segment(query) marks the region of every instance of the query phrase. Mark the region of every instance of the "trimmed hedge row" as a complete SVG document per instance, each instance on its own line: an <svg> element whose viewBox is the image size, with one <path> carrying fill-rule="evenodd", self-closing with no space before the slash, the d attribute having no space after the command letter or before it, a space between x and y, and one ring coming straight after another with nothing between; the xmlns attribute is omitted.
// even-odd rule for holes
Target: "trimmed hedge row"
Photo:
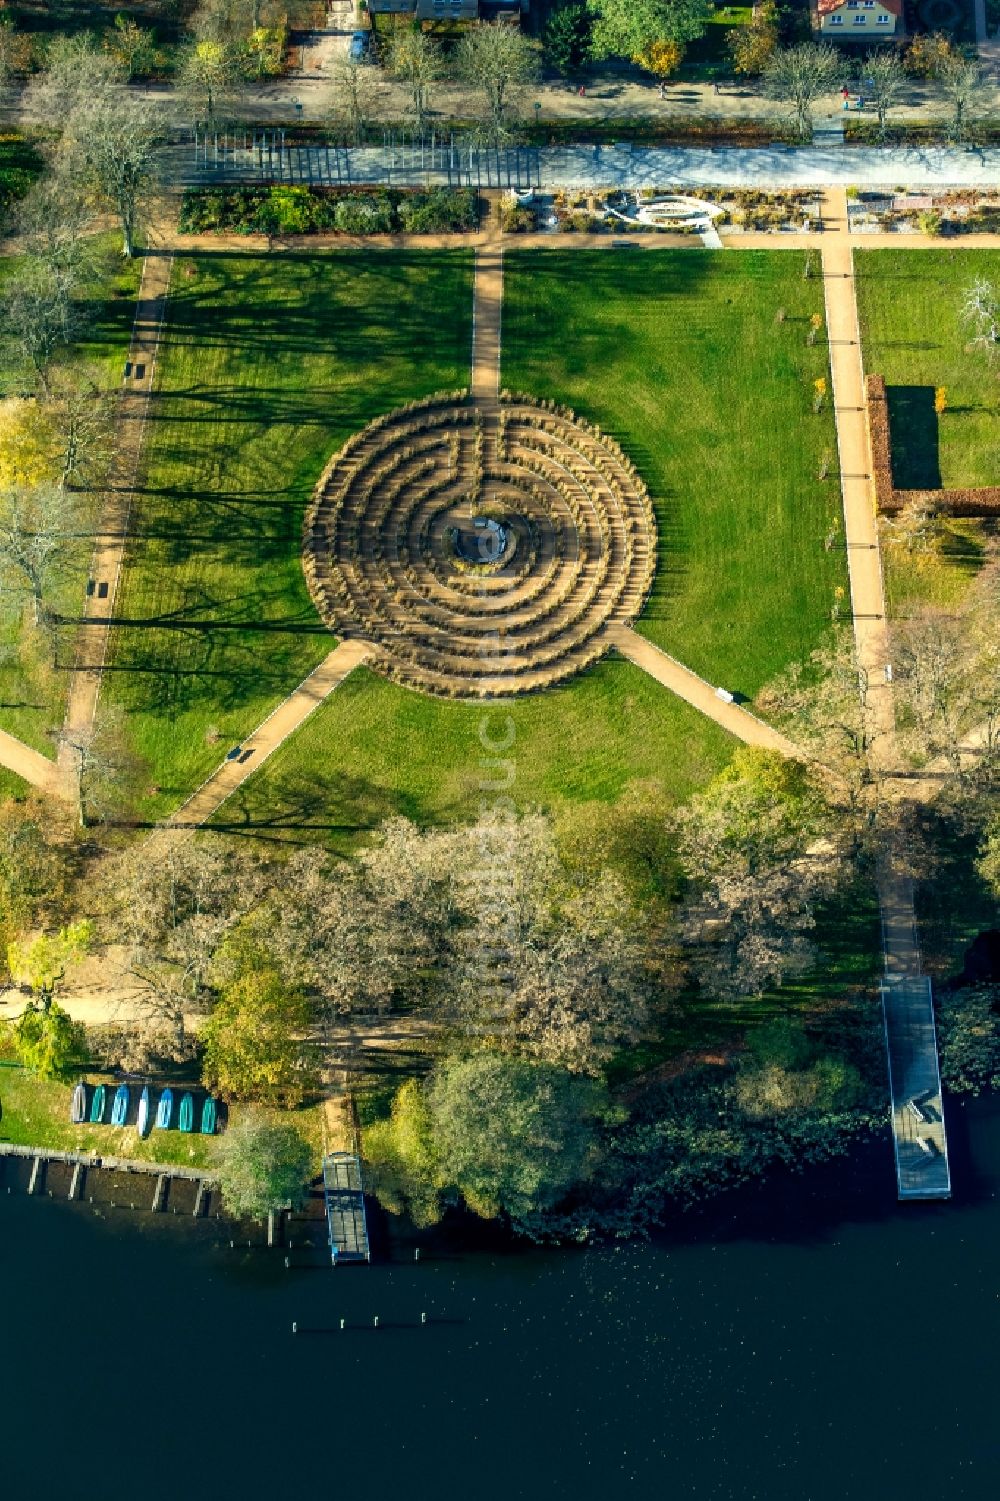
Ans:
<svg viewBox="0 0 1000 1501"><path fill-rule="evenodd" d="M274 185L249 187L197 188L186 190L177 227L184 234L224 234L305 235L320 233L339 233L348 235L419 234L462 232L478 227L478 204L475 192L469 188L410 191L399 189L356 190L305 186Z"/></svg>
<svg viewBox="0 0 1000 1501"><path fill-rule="evenodd" d="M1000 514L1000 486L956 489L897 489L893 482L891 440L885 379L881 375L873 374L866 378L866 401L872 460L872 469L876 504L880 513L893 516L908 508L917 506L952 516L981 517Z"/></svg>

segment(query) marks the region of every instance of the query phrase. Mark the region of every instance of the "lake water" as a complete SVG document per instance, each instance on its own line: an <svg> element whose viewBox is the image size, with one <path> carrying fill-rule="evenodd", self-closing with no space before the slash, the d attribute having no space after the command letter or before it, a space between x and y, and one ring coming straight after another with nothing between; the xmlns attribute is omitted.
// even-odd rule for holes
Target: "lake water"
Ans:
<svg viewBox="0 0 1000 1501"><path fill-rule="evenodd" d="M120 1212L99 1219L88 1207L5 1194L0 1200L3 1354L0 1364L0 1496L15 1499L124 1491L142 1498L311 1497L598 1497L628 1495L804 1501L910 1501L940 1496L994 1499L1000 1492L998 1252L1000 1245L1000 1099L949 1109L957 1197L950 1205L897 1206L888 1141L867 1144L849 1162L747 1188L679 1220L656 1244L568 1251L428 1251L417 1265L406 1242L385 1245L386 1261L367 1267L286 1271L281 1252L231 1251L220 1224Z"/></svg>

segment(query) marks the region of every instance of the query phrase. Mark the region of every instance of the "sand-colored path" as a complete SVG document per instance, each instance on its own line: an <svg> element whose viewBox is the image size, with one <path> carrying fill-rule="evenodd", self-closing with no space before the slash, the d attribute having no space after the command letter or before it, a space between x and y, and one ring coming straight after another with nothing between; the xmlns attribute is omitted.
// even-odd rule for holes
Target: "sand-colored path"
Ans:
<svg viewBox="0 0 1000 1501"><path fill-rule="evenodd" d="M497 244L492 243L476 251L473 310L473 342L471 380L471 390L474 401L481 406L495 406L499 398L503 284L503 269L502 248Z"/></svg>
<svg viewBox="0 0 1000 1501"><path fill-rule="evenodd" d="M44 792L55 796L64 797L70 795L67 783L57 763L6 732L0 729L0 765L13 772L27 782Z"/></svg>
<svg viewBox="0 0 1000 1501"><path fill-rule="evenodd" d="M717 689L630 628L622 625L608 628L607 638L620 654L647 673L679 697L746 744L774 751L789 758L804 760L805 756L790 740L742 707L719 697Z"/></svg>
<svg viewBox="0 0 1000 1501"><path fill-rule="evenodd" d="M63 739L58 760L66 781L72 785L77 773L73 742L88 731L93 723L125 552L134 488L137 480L150 396L155 376L157 355L168 295L173 258L172 253L159 252L146 255L117 416L119 486L108 492L98 526L83 624L79 627L74 669L70 679Z"/></svg>
<svg viewBox="0 0 1000 1501"><path fill-rule="evenodd" d="M869 436L866 416L863 367L854 280L853 250L848 228L846 192L832 188L823 195L824 230L821 248L833 398L835 410L852 609L858 664L867 676L869 699L879 737L877 752L883 763L892 760L893 715L890 685L886 681L886 666L890 661L880 552L873 492Z"/></svg>
<svg viewBox="0 0 1000 1501"><path fill-rule="evenodd" d="M241 745L239 755L225 761L161 827L161 831L194 829L203 825L232 794L280 746L345 679L351 671L370 656L372 649L365 641L342 641L262 723Z"/></svg>

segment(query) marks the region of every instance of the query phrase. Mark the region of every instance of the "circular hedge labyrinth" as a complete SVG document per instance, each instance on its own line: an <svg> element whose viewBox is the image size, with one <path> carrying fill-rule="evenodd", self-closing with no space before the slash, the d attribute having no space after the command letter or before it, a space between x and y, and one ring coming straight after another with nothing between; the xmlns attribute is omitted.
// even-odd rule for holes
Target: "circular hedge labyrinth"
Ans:
<svg viewBox="0 0 1000 1501"><path fill-rule="evenodd" d="M458 392L439 395L380 417L349 440L324 471L305 520L304 565L310 589L324 621L341 637L365 639L376 649L372 664L387 676L423 691L462 698L504 695L545 688L587 667L606 652L606 627L634 620L652 583L656 552L656 524L648 492L616 442L563 408L506 393L498 405L483 409Z"/></svg>

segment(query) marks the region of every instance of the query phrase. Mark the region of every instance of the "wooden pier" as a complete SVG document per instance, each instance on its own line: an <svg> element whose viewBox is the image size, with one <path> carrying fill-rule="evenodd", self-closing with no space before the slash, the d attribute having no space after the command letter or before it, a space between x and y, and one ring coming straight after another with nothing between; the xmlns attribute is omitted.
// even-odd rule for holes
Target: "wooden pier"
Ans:
<svg viewBox="0 0 1000 1501"><path fill-rule="evenodd" d="M930 979L923 975L887 975L881 986L890 1077L893 1135L899 1199L950 1198L951 1187Z"/></svg>
<svg viewBox="0 0 1000 1501"><path fill-rule="evenodd" d="M202 1170L116 1157L84 1154L4 1143L0 1143L0 1158L13 1157L30 1160L31 1166L28 1193L33 1195L40 1191L47 1165L54 1162L67 1164L72 1170L68 1199L74 1200L80 1196L85 1175L91 1168L153 1176L156 1180L152 1198L152 1210L157 1213L164 1208L171 1179L182 1179L197 1184L194 1211L196 1218L203 1212L206 1196L217 1180Z"/></svg>
<svg viewBox="0 0 1000 1501"><path fill-rule="evenodd" d="M345 1152L337 1152L325 1155L323 1165L323 1187L331 1260L335 1266L341 1262L370 1262L370 1253L360 1160L356 1154Z"/></svg>

